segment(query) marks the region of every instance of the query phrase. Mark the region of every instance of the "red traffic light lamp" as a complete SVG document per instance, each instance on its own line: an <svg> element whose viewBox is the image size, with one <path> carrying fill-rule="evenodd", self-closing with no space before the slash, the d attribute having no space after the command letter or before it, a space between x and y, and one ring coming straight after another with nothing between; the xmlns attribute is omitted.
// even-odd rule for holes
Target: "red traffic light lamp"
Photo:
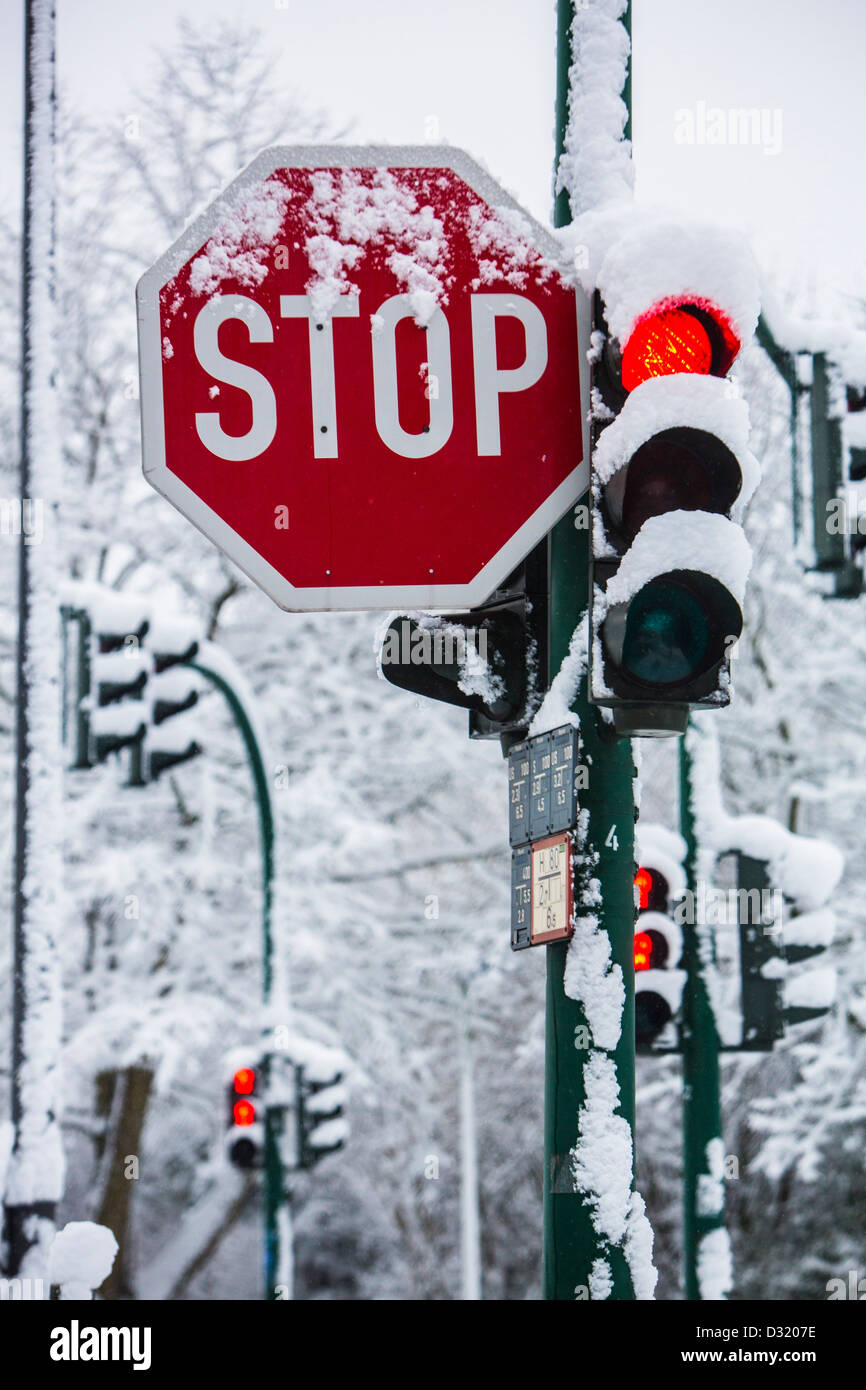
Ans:
<svg viewBox="0 0 866 1390"><path fill-rule="evenodd" d="M708 300L683 302L667 301L654 305L635 325L622 351L621 378L623 387L628 393L650 377L685 373L724 376L730 368L740 349L740 342L726 314Z"/></svg>
<svg viewBox="0 0 866 1390"><path fill-rule="evenodd" d="M634 951L635 971L654 970L665 968L670 954L670 948L666 935L661 931L650 929L637 931L635 935Z"/></svg>
<svg viewBox="0 0 866 1390"><path fill-rule="evenodd" d="M226 1137L226 1150L232 1165L242 1169L252 1169L260 1166L262 1158L263 1132L262 1118L259 1114L259 1068L245 1063L239 1066L235 1065L230 1072L231 1079L227 1088L228 1110L228 1131Z"/></svg>
<svg viewBox="0 0 866 1390"><path fill-rule="evenodd" d="M642 865L637 870L634 880L636 909L641 912L652 911L667 913L669 908L670 888L667 878L658 870Z"/></svg>
<svg viewBox="0 0 866 1390"><path fill-rule="evenodd" d="M235 1093L240 1096L245 1096L250 1095L254 1092L256 1083L256 1074L253 1068L245 1067L236 1070L233 1080L233 1084Z"/></svg>
<svg viewBox="0 0 866 1390"><path fill-rule="evenodd" d="M634 956L635 972L650 969L652 965L653 944L649 933L641 931L635 933L634 944Z"/></svg>

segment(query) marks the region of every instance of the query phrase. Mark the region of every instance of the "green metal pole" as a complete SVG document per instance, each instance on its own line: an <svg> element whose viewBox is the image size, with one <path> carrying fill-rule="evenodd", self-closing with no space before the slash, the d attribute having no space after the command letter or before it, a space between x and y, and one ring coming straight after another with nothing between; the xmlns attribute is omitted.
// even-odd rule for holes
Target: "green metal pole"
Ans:
<svg viewBox="0 0 866 1390"><path fill-rule="evenodd" d="M589 1297L593 1267L603 1260L611 1272L611 1299L634 1299L631 1277L621 1245L613 1246L596 1225L592 1193L576 1190L571 1157L578 1144L580 1115L587 1099L586 1068L599 1053L613 1064L619 1089L618 1113L634 1134L634 815L633 784L634 768L629 743L606 741L597 710L588 703L585 677L573 706L580 719L581 763L589 766L589 786L581 793L581 809L588 812L587 841L582 850L593 877L602 884L602 903L595 902L581 872L575 883L575 915L595 915L611 942L612 965L621 967L626 989L619 1043L608 1051L595 1045L582 1004L564 991L568 943L547 946L543 1298L561 1301ZM570 513L549 534L549 679L559 671L576 628L585 620L588 604L588 533L576 529ZM572 0L559 0L557 15L558 47L556 115L557 127L557 163L564 147L571 57ZM571 219L567 195L559 193L555 205L555 224L562 225Z"/></svg>
<svg viewBox="0 0 866 1390"><path fill-rule="evenodd" d="M706 950L701 950L701 932L706 930L705 923L685 923L682 967L686 973L681 1010L681 1036L683 1096L683 1247L685 1299L692 1300L719 1296L717 1292L702 1291L700 1276L702 1242L710 1233L725 1227L719 1050L719 1039L706 981ZM680 741L679 756L680 798L680 828L687 847L685 871L692 904L701 900L698 890L698 844L694 798L693 765L690 747L691 729ZM717 1266L717 1258L706 1262Z"/></svg>
<svg viewBox="0 0 866 1390"><path fill-rule="evenodd" d="M266 1007L271 1001L274 974L272 916L275 857L275 834L273 808L263 754L248 711L234 688L221 672L213 669L200 654L186 665L204 676L224 695L243 740L253 778L259 821L262 862L263 1003ZM291 1194L288 1188L282 1154L282 1141L285 1119L284 1109L266 1103L265 1117L264 1172L265 1243L264 1258L264 1296L267 1301L280 1301L290 1294L290 1277L284 1277L284 1272L290 1269L290 1214ZM269 1090L271 1058L266 1056L264 1067L265 1096Z"/></svg>
<svg viewBox="0 0 866 1390"><path fill-rule="evenodd" d="M225 697L243 740L253 778L259 820L262 863L263 996L263 1003L269 1004L273 979L273 955L272 918L275 838L273 809L264 758L251 720L243 702L233 687L222 673L208 665L205 659L200 654L185 665L206 677Z"/></svg>

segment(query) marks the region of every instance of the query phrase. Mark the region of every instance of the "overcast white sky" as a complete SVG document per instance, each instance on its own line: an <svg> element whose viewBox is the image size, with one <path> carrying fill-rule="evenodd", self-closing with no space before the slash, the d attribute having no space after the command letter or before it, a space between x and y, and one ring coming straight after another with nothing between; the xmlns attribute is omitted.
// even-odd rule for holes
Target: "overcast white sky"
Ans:
<svg viewBox="0 0 866 1390"><path fill-rule="evenodd" d="M760 258L807 307L822 311L817 295L826 283L846 292L866 290L864 140L866 125L866 4L861 0L729 0L717 6L690 0L634 0L635 149L639 197L684 204L737 221L751 233ZM223 16L261 27L278 58L288 86L308 94L313 104L355 121L352 139L422 143L429 135L428 117L437 118L441 137L479 156L537 217L548 217L553 116L554 0L235 0L58 0L60 82L76 102L118 121L137 108L132 90L145 75L151 46L168 39L181 15L205 24ZM21 0L0 0L3 23L0 68L0 198L18 201L21 111ZM781 129L781 152L766 154L761 144L727 146L677 143L674 113L686 109L699 120L701 102L708 108L756 107L766 111L768 146L775 149Z"/></svg>

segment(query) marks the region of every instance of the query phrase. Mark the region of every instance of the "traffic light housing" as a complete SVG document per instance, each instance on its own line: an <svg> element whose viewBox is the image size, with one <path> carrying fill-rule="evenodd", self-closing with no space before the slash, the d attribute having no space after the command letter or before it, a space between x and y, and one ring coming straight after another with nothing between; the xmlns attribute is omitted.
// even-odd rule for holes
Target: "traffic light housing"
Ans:
<svg viewBox="0 0 866 1390"><path fill-rule="evenodd" d="M83 703L86 709L87 752L86 765L103 762L110 756L130 748L133 761L138 755L147 729L147 713L144 698L149 672L149 660L143 646L150 624L147 602L106 591L93 591L86 613L86 619L79 632L87 647L85 659L88 688Z"/></svg>
<svg viewBox="0 0 866 1390"><path fill-rule="evenodd" d="M770 1051L789 1026L814 1021L826 1015L835 1006L836 972L832 967L799 969L805 962L817 959L832 943L835 931L835 912L822 904L842 874L842 859L837 850L819 840L793 835L773 826L792 842L790 854L799 862L799 880L808 895L806 902L774 883L770 861L739 848L735 853L737 873L737 915L740 951L742 1038L742 1050ZM760 828L761 818L751 818L751 826ZM784 881L784 870L777 875Z"/></svg>
<svg viewBox="0 0 866 1390"><path fill-rule="evenodd" d="M149 684L150 720L144 744L146 779L154 782L165 772L199 755L203 749L184 727L183 721L166 729L168 721L191 710L198 703L198 689L195 674L184 668L193 661L199 650L199 642L196 630L190 622L157 620L153 622L147 643L152 653L153 671Z"/></svg>
<svg viewBox="0 0 866 1390"><path fill-rule="evenodd" d="M324 1157L343 1148L348 1134L348 1122L345 1116L347 1093L344 1078L342 1053L318 1047L314 1056L296 1064L296 1093L298 1140L298 1165L302 1168L311 1168Z"/></svg>
<svg viewBox="0 0 866 1390"><path fill-rule="evenodd" d="M646 911L639 915L635 930L635 1042L638 1050L667 1051L677 1050L677 1037L669 1025L675 1025L679 1013L686 972L677 968L682 955L682 930L666 913Z"/></svg>
<svg viewBox="0 0 866 1390"><path fill-rule="evenodd" d="M119 753L128 752L128 786L143 786L158 779L163 773L198 755L203 749L182 722L169 722L193 708L198 701L197 676L187 668L197 655L199 642L196 626L187 621L154 616L148 599L123 595L99 585L71 583L61 609L63 637L63 739L72 752L72 768L85 770Z"/></svg>
<svg viewBox="0 0 866 1390"><path fill-rule="evenodd" d="M261 1060L245 1057L240 1060L236 1055L230 1062L231 1075L227 1089L228 1114L227 1118L226 1150L230 1163L243 1170L250 1170L261 1166L264 1140L264 1106L260 1085L262 1074Z"/></svg>
<svg viewBox="0 0 866 1390"><path fill-rule="evenodd" d="M730 653L742 630L742 599L751 553L734 515L757 484L758 466L748 447L748 410L726 375L757 320L757 294L736 286L751 274L748 258L739 266L737 248L722 237L716 254L728 270L705 296L683 287L672 249L657 229L646 240L623 238L629 255L615 247L600 271L594 319L597 326L592 377L594 409L591 469L591 701L613 709L613 728L619 736L683 734L690 708L726 705L730 698ZM680 242L673 233L668 239L698 284L713 257L702 256L699 238ZM659 293L641 302L639 284ZM737 304L736 314L724 305L726 292ZM643 262L644 276L637 275L633 261Z"/></svg>
<svg viewBox="0 0 866 1390"><path fill-rule="evenodd" d="M679 968L683 947L682 929L671 915L675 902L682 898L686 884L682 862L685 846L679 836L663 827L647 824L638 826L637 836L640 861L635 871L634 892L636 913L634 943L635 987L635 1045L639 1052L671 1052L679 1049L677 1026L686 973Z"/></svg>
<svg viewBox="0 0 866 1390"><path fill-rule="evenodd" d="M391 683L413 693L468 709L470 738L500 738L505 748L524 734L544 692L547 663L547 563L546 542L536 548L482 607L452 615L401 614L390 620L383 637L379 657L379 673Z"/></svg>
<svg viewBox="0 0 866 1390"><path fill-rule="evenodd" d="M849 482L857 482L866 479L866 387L849 385L846 388L846 407L845 436L848 448L848 467L847 474Z"/></svg>

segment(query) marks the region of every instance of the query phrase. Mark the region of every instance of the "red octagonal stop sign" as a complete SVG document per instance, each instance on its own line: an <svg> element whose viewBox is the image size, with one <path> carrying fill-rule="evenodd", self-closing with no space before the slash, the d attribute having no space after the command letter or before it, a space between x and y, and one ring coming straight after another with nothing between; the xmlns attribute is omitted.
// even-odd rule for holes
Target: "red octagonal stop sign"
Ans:
<svg viewBox="0 0 866 1390"><path fill-rule="evenodd" d="M562 251L465 153L448 148L385 149L333 147L270 149L256 159L141 280L138 295L144 469L148 480L283 607L294 610L392 607L457 608L481 604L587 487L587 300L564 278Z"/></svg>

